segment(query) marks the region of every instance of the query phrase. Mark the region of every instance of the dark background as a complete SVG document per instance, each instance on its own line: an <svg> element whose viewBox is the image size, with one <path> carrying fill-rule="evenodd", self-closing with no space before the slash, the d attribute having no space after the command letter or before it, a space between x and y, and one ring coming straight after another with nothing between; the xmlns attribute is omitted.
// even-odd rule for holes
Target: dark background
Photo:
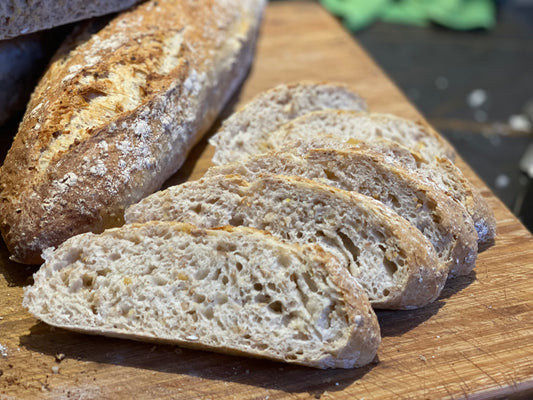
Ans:
<svg viewBox="0 0 533 400"><path fill-rule="evenodd" d="M529 0L497 2L497 23L495 29L461 32L434 25L426 28L405 25L377 22L353 35L409 98L436 129L451 141L461 155L502 201L522 220L529 230L533 230L533 182L519 169L519 161L529 145L533 145L533 132L514 130L509 122L510 116L519 114L527 116L533 121L533 1ZM486 101L478 107L472 107L468 100L469 95L478 88L486 94Z"/></svg>

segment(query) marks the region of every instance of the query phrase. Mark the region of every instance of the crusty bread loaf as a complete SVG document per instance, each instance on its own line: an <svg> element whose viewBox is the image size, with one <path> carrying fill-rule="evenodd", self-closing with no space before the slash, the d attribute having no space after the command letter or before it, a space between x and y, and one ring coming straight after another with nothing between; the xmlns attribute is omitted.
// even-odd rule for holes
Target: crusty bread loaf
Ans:
<svg viewBox="0 0 533 400"><path fill-rule="evenodd" d="M39 31L74 22L123 10L144 0L71 0L65 1L51 0L39 1L17 0L2 0L0 3L0 20L2 23L0 26L0 40L8 39L34 32Z"/></svg>
<svg viewBox="0 0 533 400"><path fill-rule="evenodd" d="M292 130L290 141L285 142L283 149L293 151L301 155L305 154L311 149L323 148L338 149L347 149L351 148L368 149L382 153L384 157L384 161L393 165L399 165L418 175L426 184L431 185L449 196L463 205L472 218L476 230L478 234L478 246L487 247L495 242L496 222L492 211L477 189L473 187L457 166L452 163L447 157L435 157L430 161L414 150L393 141L379 137L363 141L349 137L348 138L332 134L323 134L312 132L309 137L306 130ZM301 138L295 138L301 134Z"/></svg>
<svg viewBox="0 0 533 400"><path fill-rule="evenodd" d="M246 74L252 59L253 49L264 0L212 0L201 2L178 0L161 0L148 2L118 16L101 29L92 22L79 29L60 50L34 92L25 116L0 173L0 229L14 260L25 263L38 263L43 249L60 243L72 235L88 231L101 231L106 227L120 225L125 207L159 188L164 181L181 166L189 151L213 122L219 111Z"/></svg>
<svg viewBox="0 0 533 400"><path fill-rule="evenodd" d="M303 247L282 242L263 232L247 228L200 229L187 224L153 222L111 229L99 235L88 233L71 238L57 249L46 253L46 262L34 276L34 285L25 288L24 305L32 314L51 325L86 333L178 344L183 346L260 357L321 368L349 368L364 365L373 360L380 341L379 326L365 293L337 259L316 246Z"/></svg>
<svg viewBox="0 0 533 400"><path fill-rule="evenodd" d="M282 175L301 176L343 189L362 193L375 198L390 207L420 230L432 243L442 263L448 265L450 277L467 274L474 268L477 255L477 236L472 219L462 205L425 183L415 174L404 168L386 163L384 155L373 151L353 148L340 150L330 149L313 149L303 156L288 152L272 152L250 157L245 163L237 162L212 168L206 172L206 176L226 174L238 174L250 180L265 173L273 173Z"/></svg>
<svg viewBox="0 0 533 400"><path fill-rule="evenodd" d="M286 141L304 135L310 137L318 133L327 133L369 141L378 138L383 138L395 141L419 152L431 161L434 157L447 157L454 162L457 153L448 142L428 125L420 121L413 121L390 114L357 112L344 110L319 110L315 112L309 113L291 121L265 137L265 141L257 145L262 148L272 150L281 149Z"/></svg>
<svg viewBox="0 0 533 400"><path fill-rule="evenodd" d="M447 271L439 262L432 246L419 231L398 215L371 198L355 193L351 193L304 179L295 177L265 175L252 182L247 182L237 176L215 176L197 181L188 182L151 195L126 210L125 216L126 222L143 222L153 220L173 220L205 227L232 225L243 225L265 230L286 240L307 244L317 243L327 250L346 260L350 273L358 279L366 290L373 306L377 308L400 309L411 309L423 306L437 298L446 280Z"/></svg>
<svg viewBox="0 0 533 400"><path fill-rule="evenodd" d="M214 136L210 138L209 143L216 147L212 162L218 165L243 159L248 154L263 152L262 145L270 132L297 117L316 110L331 109L360 110L366 109L366 102L347 87L340 84L320 82L299 82L291 84L281 84L258 95L224 121L221 127Z"/></svg>

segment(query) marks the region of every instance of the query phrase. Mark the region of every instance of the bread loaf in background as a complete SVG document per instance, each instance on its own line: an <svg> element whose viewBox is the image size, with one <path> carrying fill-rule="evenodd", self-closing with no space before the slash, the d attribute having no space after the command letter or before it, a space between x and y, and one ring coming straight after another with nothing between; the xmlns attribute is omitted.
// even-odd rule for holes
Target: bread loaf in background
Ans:
<svg viewBox="0 0 533 400"><path fill-rule="evenodd" d="M100 16L124 10L144 0L46 0L42 1L14 0L1 0L0 7L0 40L9 39L34 32L40 31L97 16Z"/></svg>
<svg viewBox="0 0 533 400"><path fill-rule="evenodd" d="M248 228L201 229L188 224L149 222L109 230L99 235L88 233L71 238L53 252L46 252L46 262L34 276L35 285L25 288L24 304L32 314L51 325L80 332L149 341L177 344L188 347L266 358L320 368L350 368L367 364L373 360L381 339L378 321L362 288L337 259L317 246L300 246L283 242L261 231Z"/></svg>
<svg viewBox="0 0 533 400"><path fill-rule="evenodd" d="M94 22L83 24L63 44L32 95L28 108L0 173L0 228L13 260L24 263L40 263L42 249L60 244L69 237L82 232L101 230L121 223L124 208L158 189L162 183L182 165L189 151L211 125L224 105L246 75L252 60L254 46L265 0L213 0L198 2L182 0L150 1L121 14L102 27Z"/></svg>
<svg viewBox="0 0 533 400"><path fill-rule="evenodd" d="M23 112L33 90L51 57L60 44L67 30L60 28L27 35L8 40L0 40L0 126L10 119Z"/></svg>

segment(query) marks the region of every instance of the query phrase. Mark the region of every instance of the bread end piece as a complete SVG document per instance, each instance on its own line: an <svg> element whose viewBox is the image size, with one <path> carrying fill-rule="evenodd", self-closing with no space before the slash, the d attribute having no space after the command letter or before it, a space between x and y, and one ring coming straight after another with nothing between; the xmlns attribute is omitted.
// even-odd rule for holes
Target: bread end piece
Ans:
<svg viewBox="0 0 533 400"><path fill-rule="evenodd" d="M233 228L201 229L192 225L172 222L148 222L108 230L99 235L87 233L69 239L56 250L46 251L46 262L34 276L34 285L25 288L24 305L37 317L51 325L85 333L175 344L181 346L270 359L320 368L350 368L365 365L374 359L380 340L379 325L364 291L337 259L317 246L299 246L285 243L262 231L248 228Z"/></svg>

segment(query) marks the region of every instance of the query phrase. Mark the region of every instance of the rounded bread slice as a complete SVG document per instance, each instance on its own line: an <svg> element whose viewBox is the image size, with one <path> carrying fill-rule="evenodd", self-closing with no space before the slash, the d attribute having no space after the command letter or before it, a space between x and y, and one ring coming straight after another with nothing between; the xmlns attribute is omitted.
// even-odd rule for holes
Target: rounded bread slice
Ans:
<svg viewBox="0 0 533 400"><path fill-rule="evenodd" d="M248 183L239 176L215 176L185 183L154 194L131 206L126 210L125 219L127 223L155 220L173 220L205 227L230 225L237 226L248 226L265 230L286 240L306 244L318 244L345 261L350 273L358 279L366 290L374 308L399 309L411 309L423 306L437 298L446 280L447 270L438 260L432 245L419 231L398 215L380 203L366 196L355 193L351 193L302 178L266 174Z"/></svg>
<svg viewBox="0 0 533 400"><path fill-rule="evenodd" d="M448 268L450 277L469 274L474 267L477 256L477 236L472 219L463 206L449 197L426 184L415 174L404 168L387 163L383 155L369 150L353 149L336 150L332 149L313 149L303 156L288 152L273 152L252 156L244 163L233 163L211 168L205 175L238 174L250 180L267 173L292 176L300 176L342 189L361 193L377 199L395 211L419 229L434 246L440 261Z"/></svg>
<svg viewBox="0 0 533 400"><path fill-rule="evenodd" d="M446 157L436 157L430 161L416 151L397 142L383 138L375 138L371 140L357 139L351 137L347 138L334 134L314 134L308 137L303 130L294 130L291 135L291 140L285 143L284 149L288 151L294 151L301 156L310 150L319 148L340 149L358 148L363 150L368 149L384 155L384 161L393 165L399 165L418 175L425 183L446 194L463 205L472 218L478 237L478 246L488 247L494 243L496 231L496 223L494 215L487 203L476 188L472 186L461 170ZM302 138L296 138L297 132L302 134Z"/></svg>
<svg viewBox="0 0 533 400"><path fill-rule="evenodd" d="M263 152L262 143L267 139L270 132L291 120L297 117L316 110L331 109L366 110L366 102L346 86L341 84L320 82L298 82L290 84L281 84L256 96L224 121L221 127L214 136L210 138L209 143L216 147L212 162L217 165L243 159L249 154Z"/></svg>
<svg viewBox="0 0 533 400"><path fill-rule="evenodd" d="M329 133L348 138L354 138L367 141L382 138L392 140L419 152L430 161L435 157L447 157L453 162L457 156L453 147L427 124L420 121L413 121L390 114L380 113L369 113L347 110L318 110L299 117L276 129L272 129L270 134L266 136L260 147L266 150L281 150L287 141L300 137L310 137L320 133Z"/></svg>
<svg viewBox="0 0 533 400"><path fill-rule="evenodd" d="M45 253L46 262L34 276L34 285L25 288L23 304L32 314L51 325L85 333L174 344L187 347L265 358L321 368L350 368L365 365L374 359L380 340L379 325L364 291L337 259L317 246L300 246L283 242L268 234L254 229L229 227L213 230L172 222L152 222L144 224L135 224L108 230L99 235L88 233L71 238L54 251L50 250Z"/></svg>

